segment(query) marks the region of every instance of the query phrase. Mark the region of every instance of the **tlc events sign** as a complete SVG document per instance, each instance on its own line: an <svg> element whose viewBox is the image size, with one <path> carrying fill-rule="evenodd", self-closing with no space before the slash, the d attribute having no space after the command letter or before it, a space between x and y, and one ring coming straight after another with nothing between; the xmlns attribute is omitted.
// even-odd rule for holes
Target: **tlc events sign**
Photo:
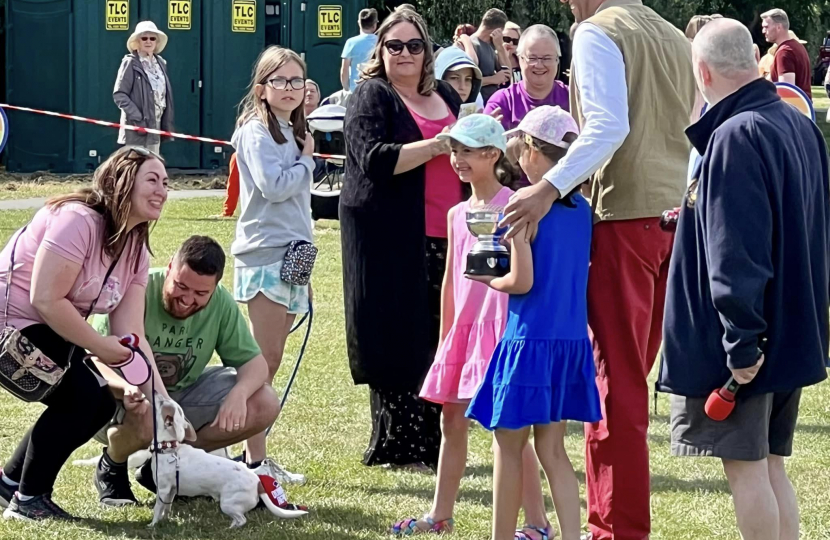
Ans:
<svg viewBox="0 0 830 540"><path fill-rule="evenodd" d="M168 13L168 29L175 30L191 30L192 10L192 0L169 0Z"/></svg>
<svg viewBox="0 0 830 540"><path fill-rule="evenodd" d="M110 31L117 30L129 30L129 0L106 0L106 7L105 17L106 25L106 30Z"/></svg>
<svg viewBox="0 0 830 540"><path fill-rule="evenodd" d="M321 5L318 9L318 38L342 38L342 6L327 6Z"/></svg>
<svg viewBox="0 0 830 540"><path fill-rule="evenodd" d="M256 0L233 0L232 5L232 32L254 33L256 30Z"/></svg>

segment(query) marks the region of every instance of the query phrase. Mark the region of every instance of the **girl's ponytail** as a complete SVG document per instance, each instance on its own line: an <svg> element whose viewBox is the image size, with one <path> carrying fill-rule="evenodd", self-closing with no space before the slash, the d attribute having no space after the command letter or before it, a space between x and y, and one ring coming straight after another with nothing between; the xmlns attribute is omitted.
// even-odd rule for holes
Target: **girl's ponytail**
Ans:
<svg viewBox="0 0 830 540"><path fill-rule="evenodd" d="M521 173L517 167L513 165L503 152L494 167L494 172L496 177L500 184L515 191L517 182L521 179Z"/></svg>

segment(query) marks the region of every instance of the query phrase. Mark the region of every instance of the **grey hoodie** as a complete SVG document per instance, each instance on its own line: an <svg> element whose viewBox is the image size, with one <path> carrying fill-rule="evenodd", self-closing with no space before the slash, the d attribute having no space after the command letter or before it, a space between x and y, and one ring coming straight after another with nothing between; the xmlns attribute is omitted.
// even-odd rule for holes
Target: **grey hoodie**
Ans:
<svg viewBox="0 0 830 540"><path fill-rule="evenodd" d="M312 176L315 165L312 157L302 156L291 128L287 123L280 121L281 132L288 141L284 144L277 144L264 124L256 118L247 122L235 131L231 141L237 152L237 163L239 170L240 190L239 197L241 211L236 230L236 237L231 248L236 267L265 266L278 262L284 258L288 245L295 240L313 241L310 207Z"/></svg>

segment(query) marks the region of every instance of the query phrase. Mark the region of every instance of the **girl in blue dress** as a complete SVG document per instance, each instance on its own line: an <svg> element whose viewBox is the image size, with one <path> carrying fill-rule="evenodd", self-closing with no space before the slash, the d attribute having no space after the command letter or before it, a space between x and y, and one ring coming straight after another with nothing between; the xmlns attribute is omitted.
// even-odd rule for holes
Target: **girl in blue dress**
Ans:
<svg viewBox="0 0 830 540"><path fill-rule="evenodd" d="M592 213L589 203L575 190L559 199L540 222L535 239L529 240L522 231L512 241L511 272L500 278L477 278L497 290L509 293L508 320L504 334L494 353L483 381L469 407L467 415L495 433L494 504L493 540L546 540L545 532L532 530L514 531L521 501L522 453L533 427L535 449L548 480L563 540L579 540L581 525L578 481L565 449L566 420L594 422L601 418L592 347L588 334L586 297L591 243ZM558 107L544 106L531 111L511 134L519 136L510 143L531 183L537 183L566 153L578 130L572 117Z"/></svg>

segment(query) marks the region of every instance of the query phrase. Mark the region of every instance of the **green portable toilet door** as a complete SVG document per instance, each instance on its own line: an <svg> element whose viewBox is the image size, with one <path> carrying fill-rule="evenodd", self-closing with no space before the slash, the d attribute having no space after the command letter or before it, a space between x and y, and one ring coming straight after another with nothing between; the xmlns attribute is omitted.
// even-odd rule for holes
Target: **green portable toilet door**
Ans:
<svg viewBox="0 0 830 540"><path fill-rule="evenodd" d="M7 90L8 104L60 112L70 112L72 93L71 54L71 2L67 0L7 0ZM67 172L71 169L70 144L73 125L70 120L19 111L9 111L9 138L5 153L8 170L15 172L29 172L40 170Z"/></svg>
<svg viewBox="0 0 830 540"><path fill-rule="evenodd" d="M120 109L115 105L112 94L119 67L124 56L129 53L126 44L138 21L138 0L111 0L106 2L76 2L74 8L73 24L75 41L73 70L74 74L73 114L120 123ZM117 148L118 130L87 123L74 122L73 171L79 173L92 171Z"/></svg>
<svg viewBox="0 0 830 540"><path fill-rule="evenodd" d="M293 50L304 55L308 70L308 76L320 85L322 99L341 89L339 78L343 46L348 38L358 35L359 31L357 23L358 13L366 5L365 0L311 0L301 3L294 3L290 26L291 30L290 45ZM296 9L299 4L299 17Z"/></svg>
<svg viewBox="0 0 830 540"><path fill-rule="evenodd" d="M177 132L192 135L201 135L201 47L202 11L201 0L157 0L152 2L145 1L141 3L141 12L142 20L152 20L169 38L168 43L161 55L166 61L174 100L174 114L173 129ZM162 143L161 152L169 168L195 169L200 167L201 143L179 139Z"/></svg>
<svg viewBox="0 0 830 540"><path fill-rule="evenodd" d="M215 0L205 3L203 15L203 44L202 51L203 77L202 100L202 127L204 136L229 141L233 134L238 105L246 93L251 77L253 66L265 43L265 24L266 4L261 0ZM234 150L231 146L217 144L201 144L203 169L212 169L225 166Z"/></svg>

